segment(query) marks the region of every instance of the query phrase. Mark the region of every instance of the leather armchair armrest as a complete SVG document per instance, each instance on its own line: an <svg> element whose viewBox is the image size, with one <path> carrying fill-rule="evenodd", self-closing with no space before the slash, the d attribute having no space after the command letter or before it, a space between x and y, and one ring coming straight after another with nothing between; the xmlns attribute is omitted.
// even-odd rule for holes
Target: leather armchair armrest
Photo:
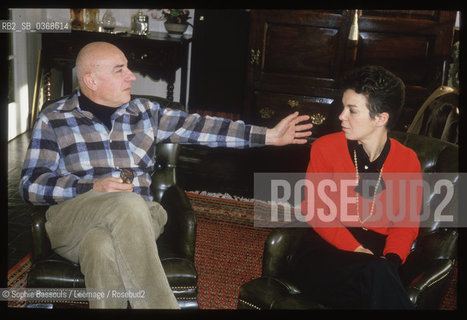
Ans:
<svg viewBox="0 0 467 320"><path fill-rule="evenodd" d="M309 309L322 309L325 307L318 303L311 297L300 293L292 292L289 289L290 285L276 278L262 277L248 282L240 287L237 309L253 309L262 310L277 309L281 310L288 309L300 309L304 310Z"/></svg>
<svg viewBox="0 0 467 320"><path fill-rule="evenodd" d="M423 270L413 278L413 279L406 287L407 292L412 303L418 308L424 308L435 309L439 306L433 304L437 299L444 289L444 285L447 281L450 274L453 268L454 261L450 259L441 259L432 261L430 264L425 264Z"/></svg>
<svg viewBox="0 0 467 320"><path fill-rule="evenodd" d="M263 277L251 281L241 286L239 290L238 309L255 309L259 310L264 309L270 309L275 301L280 297L289 293L289 291L285 285L280 281L274 278Z"/></svg>
<svg viewBox="0 0 467 320"><path fill-rule="evenodd" d="M168 220L163 232L158 240L159 253L162 259L167 256L183 258L190 260L194 260L194 253L196 233L196 218L190 202L186 194L176 183L176 166L180 145L175 143L161 143L156 146L156 167L153 173L152 178L151 190L155 201L159 202L167 212L168 216Z"/></svg>
<svg viewBox="0 0 467 320"><path fill-rule="evenodd" d="M295 228L291 227L292 228L277 228L272 230L265 242L263 260L263 276L274 277L281 278L289 273L289 266L293 259L301 243L303 238L308 230L308 228L304 227Z"/></svg>
<svg viewBox="0 0 467 320"><path fill-rule="evenodd" d="M439 298L442 294L449 279L457 254L457 247L458 231L450 228L436 230L434 233L427 230L421 229L419 237L416 241L415 251L408 256L406 261L399 269L399 274L407 290L409 297L416 307L424 309L436 308Z"/></svg>
<svg viewBox="0 0 467 320"><path fill-rule="evenodd" d="M421 255L429 259L455 259L457 255L458 231L455 229L451 229L447 228L445 229L440 229L435 232L424 237L418 244L421 248Z"/></svg>
<svg viewBox="0 0 467 320"><path fill-rule="evenodd" d="M50 241L47 236L45 226L46 218L45 214L48 208L49 207L42 207L36 206L31 216L31 225L32 247L32 260L33 262L43 258L47 256L52 252L51 247Z"/></svg>
<svg viewBox="0 0 467 320"><path fill-rule="evenodd" d="M178 185L173 185L163 193L160 203L168 213L168 220L163 232L157 241L159 249L159 253L162 259L167 256L184 258L193 261L194 256L196 233L196 215L186 194Z"/></svg>
<svg viewBox="0 0 467 320"><path fill-rule="evenodd" d="M175 143L159 143L156 147L156 163L154 172L152 173L152 177L151 190L154 197L154 200L160 203L166 190L172 186L176 184L176 170L177 160L180 150L180 145Z"/></svg>

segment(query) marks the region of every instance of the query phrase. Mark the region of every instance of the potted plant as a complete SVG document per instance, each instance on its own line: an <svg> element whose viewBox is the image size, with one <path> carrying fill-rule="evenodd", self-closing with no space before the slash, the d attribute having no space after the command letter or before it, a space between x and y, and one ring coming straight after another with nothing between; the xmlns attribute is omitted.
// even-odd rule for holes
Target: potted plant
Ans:
<svg viewBox="0 0 467 320"><path fill-rule="evenodd" d="M189 14L190 13L188 9L161 9L161 16L158 16L156 11L151 14L153 18L160 20L165 20L164 25L170 37L177 38L181 38L189 25L192 25L186 20L190 19Z"/></svg>

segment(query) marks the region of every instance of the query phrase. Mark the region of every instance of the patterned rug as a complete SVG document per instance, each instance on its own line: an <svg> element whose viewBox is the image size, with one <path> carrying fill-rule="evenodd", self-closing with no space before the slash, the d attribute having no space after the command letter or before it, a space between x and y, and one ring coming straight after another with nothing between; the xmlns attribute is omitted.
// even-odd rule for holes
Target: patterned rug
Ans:
<svg viewBox="0 0 467 320"><path fill-rule="evenodd" d="M31 253L29 253L7 272L7 284L8 288L15 289L25 288L27 280L27 275L31 267ZM8 301L8 307L13 308L22 308L27 304L23 301L19 301Z"/></svg>
<svg viewBox="0 0 467 320"><path fill-rule="evenodd" d="M193 207L197 215L198 224L197 229L197 245L195 251L195 263L199 276L199 292L198 301L200 309L236 309L239 287L243 284L253 279L261 276L261 266L264 243L270 230L263 228L253 228L253 216L254 204L250 202L222 199L188 193Z"/></svg>

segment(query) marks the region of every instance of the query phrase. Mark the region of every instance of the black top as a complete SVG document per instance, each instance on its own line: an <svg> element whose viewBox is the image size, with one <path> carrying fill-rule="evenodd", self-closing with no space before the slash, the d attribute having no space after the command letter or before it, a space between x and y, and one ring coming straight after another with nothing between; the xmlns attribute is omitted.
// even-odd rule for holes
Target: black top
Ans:
<svg viewBox="0 0 467 320"><path fill-rule="evenodd" d="M374 189L381 169L389 153L390 147L390 139L388 138L378 158L371 162L362 145L355 140L347 140L348 150L353 162L354 158L354 150L356 150L358 170L360 177L359 183L354 190L362 196L366 198L372 198L374 194ZM377 192L378 193L387 188L382 177Z"/></svg>
<svg viewBox="0 0 467 320"><path fill-rule="evenodd" d="M390 147L390 139L388 138L379 157L372 162L371 162L362 145L355 140L347 140L348 150L353 161L354 157L354 150L356 150L358 170L360 177L359 183L354 190L364 197L368 198L372 198L374 193L374 187L380 171L389 153ZM356 239L366 248L368 248L378 256L382 254L385 244L386 236L377 233L370 230L364 231L360 228L348 228ZM402 260L396 253L388 253L385 257L390 261L392 266L397 269L397 267L401 264ZM377 191L379 193L386 188L383 178L381 177L380 185ZM363 187L364 183L370 183L368 194Z"/></svg>
<svg viewBox="0 0 467 320"><path fill-rule="evenodd" d="M107 127L110 132L111 129L111 117L117 108L101 105L96 103L92 101L81 92L78 97L80 109L93 113L92 114L96 117Z"/></svg>

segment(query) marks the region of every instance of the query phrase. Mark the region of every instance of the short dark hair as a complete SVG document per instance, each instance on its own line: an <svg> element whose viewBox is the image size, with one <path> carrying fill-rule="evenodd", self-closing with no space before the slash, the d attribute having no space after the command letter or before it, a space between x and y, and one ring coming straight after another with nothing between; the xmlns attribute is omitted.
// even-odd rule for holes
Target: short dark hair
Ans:
<svg viewBox="0 0 467 320"><path fill-rule="evenodd" d="M374 118L377 114L386 112L390 115L386 127L389 129L393 128L397 122L405 101L405 86L402 80L391 72L380 66L370 66L372 65L354 69L344 76L342 86L343 91L350 89L354 90L356 93L366 95L369 105L370 117Z"/></svg>

